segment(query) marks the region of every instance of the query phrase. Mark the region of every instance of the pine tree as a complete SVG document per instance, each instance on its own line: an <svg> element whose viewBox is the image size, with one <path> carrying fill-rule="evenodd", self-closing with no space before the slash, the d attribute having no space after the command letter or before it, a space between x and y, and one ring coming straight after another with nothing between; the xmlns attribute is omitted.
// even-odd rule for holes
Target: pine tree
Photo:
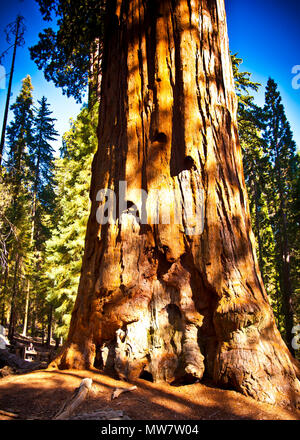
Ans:
<svg viewBox="0 0 300 440"><path fill-rule="evenodd" d="M55 178L57 182L55 216L55 227L52 231L52 236L47 242L47 260L45 266L45 270L49 280L48 285L48 301L55 308L56 330L56 336L66 336L70 321L72 310L77 292L84 246L84 241L89 209L89 194L90 172L92 157L97 145L96 131L97 119L97 105L91 110L84 108L70 129L64 136L61 152L61 158L56 161Z"/></svg>
<svg viewBox="0 0 300 440"><path fill-rule="evenodd" d="M51 218L51 214L54 208L54 150L51 145L50 142L55 140L58 134L54 127L55 120L49 116L52 114L45 96L38 102L39 107L35 109L35 114L33 127L34 131L34 137L29 150L31 167L32 183L31 191L32 195L31 230L31 240L33 256L30 274L30 280L28 279L25 307L23 334L26 335L28 316L30 293L32 287L34 296L31 300L31 304L36 306L45 302L45 295L39 295L43 282L41 279L40 273L45 253L44 243L50 237Z"/></svg>
<svg viewBox="0 0 300 440"><path fill-rule="evenodd" d="M54 200L55 196L54 189L54 150L50 143L57 138L58 134L54 127L55 119L49 117L52 113L47 102L46 96L37 102L41 105L36 111L36 115L34 121L34 141L31 146L30 153L32 158L33 168L33 218L35 225L35 230L34 239L39 247L44 240L46 231L43 231L43 227L41 219L43 212L50 214L54 207Z"/></svg>
<svg viewBox="0 0 300 440"><path fill-rule="evenodd" d="M30 195L31 175L30 170L31 166L30 157L28 152L33 142L33 104L31 79L28 75L23 81L21 91L11 108L14 114L14 118L8 128L7 133L9 150L6 165L8 178L7 179L11 187L12 195L12 201L7 210L6 215L16 232L10 238L8 242L9 262L10 267L8 270L9 276L7 284L7 288L11 290L11 298L9 328L9 337L12 338L17 317L18 302L21 303L19 296L25 291L24 286L26 282L26 269L30 263L31 256L30 241L30 231L31 227L30 220Z"/></svg>
<svg viewBox="0 0 300 440"><path fill-rule="evenodd" d="M300 153L298 150L297 155L297 159L294 161L297 165L297 169L295 174L293 183L292 200L293 200L290 220L291 222L292 246L293 256L291 260L291 275L293 288L294 298L293 304L294 308L294 321L296 325L300 323L300 282L299 284L300 276ZM298 358L300 358L300 350L297 351Z"/></svg>
<svg viewBox="0 0 300 440"><path fill-rule="evenodd" d="M235 54L232 58L233 70L238 101L238 123L239 133L243 155L243 162L251 215L252 226L256 239L256 249L259 261L260 268L264 282L265 287L267 291L273 307L279 328L282 328L281 317L281 301L279 301L279 286L276 277L276 266L274 238L268 206L267 188L270 183L269 174L270 164L264 152L265 142L262 135L265 125L264 111L253 103L254 98L251 92L258 90L260 84L252 81L250 72L240 72L240 66L243 60Z"/></svg>
<svg viewBox="0 0 300 440"><path fill-rule="evenodd" d="M8 294L6 287L7 283L8 273L8 243L9 239L14 233L14 228L12 224L7 217L7 211L12 201L11 187L8 182L4 167L0 176L0 192L1 196L0 201L0 323L6 327L8 318L7 316Z"/></svg>
<svg viewBox="0 0 300 440"><path fill-rule="evenodd" d="M276 262L278 277L278 281L282 298L282 309L284 317L285 338L289 347L292 352L294 351L291 345L291 341L293 337L292 331L294 324L294 312L293 301L295 282L292 278L292 273L295 260L297 241L295 241L295 230L296 194L295 187L298 165L299 167L298 158L296 152L296 145L294 141L289 122L287 120L281 98L280 93L274 80L270 78L267 84L265 98L265 105L264 109L266 121L265 120L266 127L264 133L264 137L266 145L265 150L265 154L270 165L269 171L270 177L270 184L268 188L269 210L270 208L272 219L272 226L275 239Z"/></svg>
<svg viewBox="0 0 300 440"><path fill-rule="evenodd" d="M49 304L45 303L45 291L44 287L45 279L42 272L45 258L45 242L50 236L50 230L52 223L52 214L54 207L54 151L50 143L55 140L57 133L54 128L54 120L45 97L38 101L39 107L34 109L33 104L31 78L27 76L24 80L21 92L12 108L15 116L7 131L9 151L6 165L7 171L6 183L10 185L11 191L11 201L6 210L7 226L12 225L14 234L10 234L7 246L9 251L8 265L3 274L3 294L6 298L10 297L9 337L13 337L15 324L21 325L23 319L23 335L26 335L29 319L31 323L31 332L34 336L37 329L44 325L49 313ZM4 320L5 301L3 301L3 318ZM29 305L31 312L29 317Z"/></svg>
<svg viewBox="0 0 300 440"><path fill-rule="evenodd" d="M28 150L33 142L33 101L32 92L33 88L29 74L22 82L22 89L15 102L11 107L14 114L14 118L7 130L8 146L9 147L8 158L6 162L6 168L15 187L15 191L17 191L22 183L28 183L29 179L29 164Z"/></svg>

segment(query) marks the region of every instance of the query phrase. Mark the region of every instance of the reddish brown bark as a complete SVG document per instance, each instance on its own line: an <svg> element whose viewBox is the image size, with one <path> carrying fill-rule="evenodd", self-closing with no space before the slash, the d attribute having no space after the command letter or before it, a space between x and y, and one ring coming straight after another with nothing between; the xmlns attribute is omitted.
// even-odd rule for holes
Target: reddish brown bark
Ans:
<svg viewBox="0 0 300 440"><path fill-rule="evenodd" d="M299 382L296 376L297 368L278 332L261 278L255 253L236 122L236 101L228 44L224 0L166 0L160 1L118 0L114 6L110 3L102 69L103 73L99 122L99 147L93 162L91 193L92 207L87 229L86 244L79 290L72 317L67 343L53 365L62 368L87 368L99 361L104 365L112 364L120 376L129 379L139 376L145 371L156 381L163 380L170 382L183 377L202 378L205 371L220 385L231 386L245 394L266 402L295 404L299 395ZM95 201L98 190L105 188L117 190L120 181L127 181L127 199L148 215L148 225L140 225L128 211L111 224L102 226L97 223L96 215L100 202ZM174 224L174 207L170 195L175 191L195 209L196 192L200 190L204 193L204 230L194 236L188 233L185 225ZM163 199L159 209L162 217L170 207L171 224L154 224L149 214L156 189ZM136 188L142 188L148 192L147 203L143 202Z"/></svg>

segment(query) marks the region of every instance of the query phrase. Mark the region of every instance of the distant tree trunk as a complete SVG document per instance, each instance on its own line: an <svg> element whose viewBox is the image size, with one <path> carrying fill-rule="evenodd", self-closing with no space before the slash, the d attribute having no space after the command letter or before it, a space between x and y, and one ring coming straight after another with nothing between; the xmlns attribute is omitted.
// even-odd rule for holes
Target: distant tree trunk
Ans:
<svg viewBox="0 0 300 440"><path fill-rule="evenodd" d="M48 315L47 333L47 345L49 348L51 344L52 334L53 316L53 308L50 304Z"/></svg>
<svg viewBox="0 0 300 440"><path fill-rule="evenodd" d="M253 179L253 189L254 197L255 217L255 223L256 233L258 248L258 254L259 266L261 274L262 280L264 283L264 275L263 277L264 270L263 255L263 251L262 244L260 227L259 210L259 197L258 192L257 183L255 179Z"/></svg>
<svg viewBox="0 0 300 440"><path fill-rule="evenodd" d="M27 280L27 287L26 291L25 308L24 315L23 328L22 335L25 336L27 335L28 317L29 313L29 308L30 290L30 282L31 281Z"/></svg>
<svg viewBox="0 0 300 440"><path fill-rule="evenodd" d="M285 338L290 351L294 356L294 350L292 346L293 332L292 334L293 324L293 310L292 301L293 293L290 270L290 249L288 237L288 233L286 213L286 195L284 189L284 171L281 161L278 144L280 139L275 139L275 160L276 182L278 188L279 198L279 203L277 217L278 215L278 222L277 226L278 230L277 236L277 240L279 251L279 264L280 284L282 295L282 303L283 319L285 331Z"/></svg>
<svg viewBox="0 0 300 440"><path fill-rule="evenodd" d="M5 268L3 280L2 293L1 295L2 299L2 304L1 319L1 323L4 327L5 326L7 325L6 312L6 291L7 287L8 271L8 263Z"/></svg>
<svg viewBox="0 0 300 440"><path fill-rule="evenodd" d="M108 357L121 378L131 379L143 375L145 371L156 381L172 382L185 377L201 379L205 370L219 385L232 387L261 401L295 404L299 395L298 366L281 339L262 281L256 256L242 166L241 150L238 137L236 115L237 104L228 45L224 0L162 1L119 0L109 3L104 50L99 121L99 147L93 162L90 194L92 205L88 224L81 279L67 340L60 354L51 366L62 368L88 368L100 359L104 365ZM98 190L109 188L117 193L116 212L124 202L118 193L119 181L127 181L126 205L123 214L103 226L95 219L103 204L99 199ZM184 201L191 214L183 217L182 224L175 224L176 206ZM201 204L196 196L203 192L204 229L199 228L201 218L192 216ZM147 225L138 223L129 208L135 205L148 221ZM158 190L160 224L151 217ZM145 201L139 188L146 190L149 197ZM170 212L170 221L163 223Z"/></svg>
<svg viewBox="0 0 300 440"><path fill-rule="evenodd" d="M42 320L42 331L41 333L42 337L41 335L42 340L42 344L44 347L45 341L45 333L44 320Z"/></svg>
<svg viewBox="0 0 300 440"><path fill-rule="evenodd" d="M20 25L21 19L22 21L21 17L17 17L16 24L16 29L14 47L11 67L10 72L8 88L7 92L6 103L5 107L4 114L2 129L0 145L0 164L1 166L3 154L5 142L5 138L7 122L9 107L12 83L16 55L16 51L18 43Z"/></svg>
<svg viewBox="0 0 300 440"><path fill-rule="evenodd" d="M34 239L35 229L36 216L37 190L37 179L35 179L32 208L31 219L31 232L30 245L30 249L32 248ZM27 283L26 295L25 306L24 316L23 331L21 335L26 336L27 332L28 320L29 311L30 289L30 281L28 278ZM37 169L39 169L39 160L38 162Z"/></svg>
<svg viewBox="0 0 300 440"><path fill-rule="evenodd" d="M15 324L16 315L15 310L15 304L17 295L18 283L18 279L17 274L18 276L19 262L19 255L17 255L16 258L14 272L12 291L11 303L10 314L9 324L8 335L9 340L12 341L14 336Z"/></svg>
<svg viewBox="0 0 300 440"><path fill-rule="evenodd" d="M5 328L7 324L6 317L6 312L5 299L4 297L2 302L1 309L1 318L0 322Z"/></svg>
<svg viewBox="0 0 300 440"><path fill-rule="evenodd" d="M31 322L30 329L31 337L35 337L36 335L36 314L37 316L36 309L36 305L34 299L35 298L32 298L31 303Z"/></svg>
<svg viewBox="0 0 300 440"><path fill-rule="evenodd" d="M5 320L5 301L3 300L1 308L1 319L0 321L1 325L5 326L6 325Z"/></svg>
<svg viewBox="0 0 300 440"><path fill-rule="evenodd" d="M292 330L294 325L293 318L293 310L292 299L293 293L291 280L290 267L290 249L288 241L287 227L286 220L284 197L284 195L281 199L281 207L280 211L281 215L282 233L282 237L280 237L281 242L282 274L283 308L284 313L285 333L286 340L290 351L294 355L294 350L292 346L292 342L293 336Z"/></svg>

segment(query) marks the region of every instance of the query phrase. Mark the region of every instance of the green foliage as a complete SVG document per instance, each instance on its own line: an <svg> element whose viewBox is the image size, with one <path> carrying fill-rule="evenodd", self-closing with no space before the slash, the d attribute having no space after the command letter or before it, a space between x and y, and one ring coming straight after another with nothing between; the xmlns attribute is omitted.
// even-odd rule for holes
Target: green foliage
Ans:
<svg viewBox="0 0 300 440"><path fill-rule="evenodd" d="M66 335L68 328L71 314L78 288L84 245L85 234L89 210L89 192L91 161L97 145L96 127L97 123L97 105L90 111L85 107L81 112L76 121L74 121L70 130L64 136L62 152L62 157L56 161L56 168L55 177L57 181L55 214L56 222L50 239L47 243L47 274L49 278L48 295L47 299L55 306L55 316L58 323L56 330L56 336Z"/></svg>
<svg viewBox="0 0 300 440"><path fill-rule="evenodd" d="M5 210L6 228L6 233L8 236L6 243L6 247L8 255L7 267L2 275L4 279L3 291L3 295L8 298L7 292L11 291L10 303L11 312L10 321L10 332L13 332L14 325L17 318L18 307L24 299L23 292L25 291L24 286L26 282L26 274L31 261L31 222L30 218L31 206L31 197L30 193L31 179L30 169L31 165L28 151L33 141L33 107L31 77L27 76L23 81L20 94L17 96L16 101L11 107L13 111L14 117L7 130L8 144L9 150L6 164L5 183L9 188L11 193L11 199ZM10 229L14 233L9 233Z"/></svg>
<svg viewBox="0 0 300 440"><path fill-rule="evenodd" d="M232 59L236 90L238 97L238 122L240 139L243 152L244 173L248 192L252 225L256 240L259 263L265 286L275 313L278 327L289 343L291 336L291 325L299 321L299 287L298 281L299 275L299 228L299 158L296 153L296 146L292 138L292 133L285 115L280 95L274 80L269 79L266 90L266 103L263 109L256 106L253 102L251 91L256 91L259 84L251 81L251 75L247 72L240 72L239 68L242 60L233 55ZM288 307L293 301L294 307Z"/></svg>
<svg viewBox="0 0 300 440"><path fill-rule="evenodd" d="M6 165L7 176L6 180L12 192L12 199L7 211L7 217L15 228L15 234L11 238L10 248L14 250L13 255L16 253L21 256L25 256L28 245L28 233L30 236L30 223L29 219L30 205L30 190L31 176L30 169L31 165L28 151L33 141L33 106L31 78L28 75L23 81L21 91L17 98L15 103L10 107L13 111L14 117L7 131L8 143L9 150Z"/></svg>
<svg viewBox="0 0 300 440"><path fill-rule="evenodd" d="M240 140L243 153L243 161L246 185L247 185L252 223L253 230L256 238L258 259L265 286L270 298L276 298L276 283L274 277L274 239L269 217L266 193L265 188L268 183L269 164L264 155L264 141L262 137L262 131L264 128L264 116L262 110L253 103L253 97L250 93L258 90L259 84L252 82L250 73L246 72L239 72L239 66L243 61L234 54L232 60L237 94L239 102L238 107L238 121Z"/></svg>
<svg viewBox="0 0 300 440"><path fill-rule="evenodd" d="M254 97L250 94L252 90L253 91L257 91L261 85L260 83L256 83L251 80L251 72L240 72L240 64L242 64L243 60L237 57L237 54L232 54L231 57L235 85L236 93L238 98L239 106L239 112L238 116L240 117L243 110L247 110L255 107L253 103Z"/></svg>
<svg viewBox="0 0 300 440"><path fill-rule="evenodd" d="M7 131L8 145L9 149L6 164L6 169L3 169L3 185L2 192L5 201L1 207L1 221L4 226L2 252L5 259L2 272L2 314L1 318L3 322L8 319L5 310L9 304L11 311L9 319L10 332L13 333L16 324L19 330L22 322L28 311L25 309L26 297L30 298L30 304L32 323L32 330L35 334L35 326L39 327L47 315L47 306L45 302L45 277L41 271L45 258L45 241L49 238L52 225L52 213L54 206L54 151L50 144L56 137L57 133L54 128L54 119L50 118L51 113L45 97L38 101L39 107L35 109L33 105L31 78L27 76L23 81L21 91L12 107L14 117Z"/></svg>
<svg viewBox="0 0 300 440"><path fill-rule="evenodd" d="M31 307L39 317L43 317L47 316L49 306L45 300L45 290L46 278L43 269L46 257L45 250L45 243L51 234L51 228L53 227L52 216L55 204L54 179L54 151L50 143L55 140L58 134L54 127L54 119L50 117L52 113L49 108L46 97L42 97L42 99L38 101L39 107L35 109L35 115L33 124L34 134L34 140L30 146L29 150L32 176L32 183L31 194L32 202L31 215L32 225L31 234L32 256L29 275L30 281L30 287Z"/></svg>
<svg viewBox="0 0 300 440"><path fill-rule="evenodd" d="M40 248L42 243L49 237L49 227L47 223L46 217L50 215L54 208L54 201L55 197L54 186L54 150L51 145L50 142L55 140L58 135L54 127L54 119L50 117L51 113L46 97L42 97L38 102L40 106L36 110L36 115L34 119L34 141L31 146L30 151L33 175L33 204L34 238L37 248Z"/></svg>
<svg viewBox="0 0 300 440"><path fill-rule="evenodd" d="M16 191L18 190L18 186L24 181L28 182L29 178L29 165L30 167L28 152L27 150L33 142L33 104L32 91L33 89L30 76L27 76L23 81L21 91L17 98L15 103L11 106L14 116L14 118L7 130L8 145L9 149L8 158L6 163L6 167Z"/></svg>
<svg viewBox="0 0 300 440"><path fill-rule="evenodd" d="M40 11L46 21L53 21L56 17L56 25L57 31L49 27L39 34L40 41L34 46L30 48L31 57L36 63L39 69L44 71L45 78L49 81L53 81L55 85L62 88L63 92L69 96L73 96L77 101L81 101L82 94L85 90L88 83L90 67L90 58L96 38L102 41L104 29L104 1L94 0L87 0L81 1L69 0L68 2L61 0L36 0L40 7Z"/></svg>
<svg viewBox="0 0 300 440"><path fill-rule="evenodd" d="M291 332L294 322L296 309L295 300L295 292L299 291L299 279L297 275L297 268L299 261L299 211L297 207L299 196L299 157L296 152L296 147L290 125L287 120L279 91L274 80L270 78L267 83L264 108L265 120L264 138L265 142L265 155L269 164L269 176L270 184L266 190L269 201L269 211L272 218L272 228L274 232L277 275L282 304L282 312L284 316L285 337L288 342L293 338Z"/></svg>

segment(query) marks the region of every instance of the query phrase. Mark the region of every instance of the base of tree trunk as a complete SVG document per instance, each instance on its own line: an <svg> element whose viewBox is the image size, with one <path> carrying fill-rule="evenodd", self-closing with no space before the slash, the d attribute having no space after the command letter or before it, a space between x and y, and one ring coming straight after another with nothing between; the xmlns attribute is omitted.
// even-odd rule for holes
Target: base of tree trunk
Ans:
<svg viewBox="0 0 300 440"><path fill-rule="evenodd" d="M258 306L255 302L233 299L219 300L205 285L199 273L193 265L191 257L187 255L170 264L162 253L152 266L139 264L139 273L157 272L155 276L144 278L143 282L121 294L120 290L113 293L106 299L102 314L96 315L98 320L89 327L90 333L82 326L84 317L80 311L81 307L75 306L72 320L77 322L75 331L72 322L69 338L58 356L51 364L50 368L70 369L83 369L93 367L109 372L115 371L121 379L130 381L142 377L157 382L173 383L179 381L189 383L193 380L201 380L204 374L213 379L216 385L234 389L259 401L278 405L299 407L300 400L299 363L291 356L274 324L272 310L268 304Z"/></svg>
<svg viewBox="0 0 300 440"><path fill-rule="evenodd" d="M288 353L274 354L274 343L266 342L258 349L245 347L228 349L228 347L221 347L218 352L214 366L213 375L206 373L208 377L212 378L217 386L235 390L262 402L284 406L300 408L299 364L296 360L290 359ZM116 341L105 342L101 347L101 353L102 371L116 372L120 379L130 381L140 378L148 379L154 382L163 382L174 383L178 381L189 384L193 379L198 380L202 378L208 361L201 353L198 345L193 342L193 336L185 338L185 351L180 354L176 354L176 348L167 352L160 350L158 346L150 347L147 356L144 351L132 352L132 341L135 331L139 332L143 326L138 325L128 328L131 338L122 330L116 335ZM77 344L71 344L65 346L58 358L51 363L48 368L71 369L87 369L95 366L88 362ZM97 360L101 356L97 352Z"/></svg>

